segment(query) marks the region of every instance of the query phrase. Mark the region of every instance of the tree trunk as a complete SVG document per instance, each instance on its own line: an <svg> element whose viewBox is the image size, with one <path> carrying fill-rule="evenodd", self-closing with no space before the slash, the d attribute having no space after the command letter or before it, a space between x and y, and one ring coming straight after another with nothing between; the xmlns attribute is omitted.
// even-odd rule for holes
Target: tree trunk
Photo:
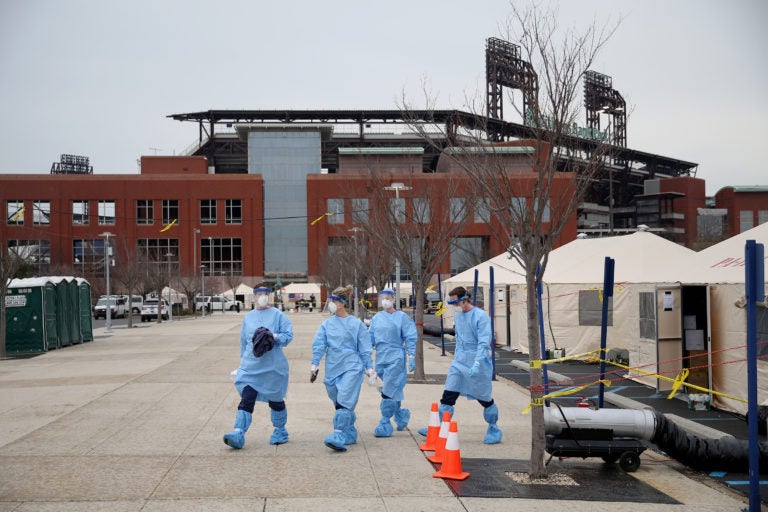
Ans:
<svg viewBox="0 0 768 512"><path fill-rule="evenodd" d="M531 365L530 372L530 393L532 406L530 411L531 417L531 438L530 477L535 478L546 477L546 468L544 464L545 452L545 441L543 408L541 404L541 398L543 394L543 372L540 365L535 368ZM535 276L536 267L534 265L532 270L527 270L526 280L527 288L526 295L528 330L529 358L531 362L541 360L541 356Z"/></svg>
<svg viewBox="0 0 768 512"><path fill-rule="evenodd" d="M424 294L423 287L419 286L415 293L416 300L415 305L414 321L416 325L417 334L416 351L416 366L413 378L414 380L425 381L426 377L424 366L423 357L424 353L423 348L423 342L424 332L423 328L424 316Z"/></svg>

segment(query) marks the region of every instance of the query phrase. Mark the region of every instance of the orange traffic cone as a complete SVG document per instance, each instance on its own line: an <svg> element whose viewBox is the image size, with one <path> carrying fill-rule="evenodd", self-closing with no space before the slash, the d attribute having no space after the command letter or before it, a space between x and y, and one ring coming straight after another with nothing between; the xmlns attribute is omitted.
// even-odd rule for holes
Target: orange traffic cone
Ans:
<svg viewBox="0 0 768 512"><path fill-rule="evenodd" d="M427 435L425 443L421 444L419 447L421 451L436 451L440 427L440 420L438 411L439 407L437 402L432 402L427 431Z"/></svg>
<svg viewBox="0 0 768 512"><path fill-rule="evenodd" d="M456 421L451 421L448 436L444 450L444 456L442 465L440 470L433 474L433 478L439 478L457 480L464 480L471 475L467 472L462 472L462 468L458 436L458 429Z"/></svg>
<svg viewBox="0 0 768 512"><path fill-rule="evenodd" d="M448 411L444 411L442 420L439 432L437 444L435 451L435 453L431 456L426 457L430 462L437 463L442 463L446 444L449 433L449 428L451 420L451 413Z"/></svg>

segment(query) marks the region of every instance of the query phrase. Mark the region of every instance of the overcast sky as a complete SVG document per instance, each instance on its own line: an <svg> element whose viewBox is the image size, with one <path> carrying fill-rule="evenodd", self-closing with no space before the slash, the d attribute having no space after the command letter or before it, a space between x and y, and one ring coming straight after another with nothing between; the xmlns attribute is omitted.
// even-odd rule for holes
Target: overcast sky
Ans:
<svg viewBox="0 0 768 512"><path fill-rule="evenodd" d="M285 1L229 0L224 2L181 0L0 0L0 173L47 173L62 153L88 155L96 173L137 173L139 156L180 154L197 139L197 124L172 121L166 115L214 109L393 109L402 90L416 100L424 78L429 81L439 108L462 108L465 96L484 92L484 49L486 37L501 36L500 27L510 14L509 2L498 0ZM698 163L697 176L706 180L708 195L728 185L768 185L768 173L762 159L768 137L768 30L768 2L761 0L582 0L561 2L559 24L582 27L594 20L604 24L624 19L593 69L610 76L631 110L626 136L630 148Z"/></svg>

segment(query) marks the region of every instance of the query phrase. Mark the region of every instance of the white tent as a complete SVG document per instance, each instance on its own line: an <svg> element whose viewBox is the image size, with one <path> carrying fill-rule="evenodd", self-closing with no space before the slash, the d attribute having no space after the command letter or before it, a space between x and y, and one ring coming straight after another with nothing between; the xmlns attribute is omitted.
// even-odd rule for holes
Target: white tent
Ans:
<svg viewBox="0 0 768 512"><path fill-rule="evenodd" d="M607 331L607 348L626 349L630 355L630 365L644 367L647 371L656 372L659 355L657 346L660 333L655 327L664 316L681 316L679 306L666 311L662 306L663 294L680 287L679 275L696 253L688 249L648 232L637 232L629 235L604 238L575 240L551 252L545 272L542 296L546 347L565 349L566 354L580 354L599 349L603 278L605 258L610 257L615 260L614 290L609 327ZM502 254L478 266L479 273L478 286L483 290L482 297L493 297L497 343L524 352L528 352L527 331L526 294L523 271L515 261ZM470 270L446 280L444 290L461 284L472 290L475 269ZM489 268L494 265L494 291L490 293ZM643 379L650 384L652 379Z"/></svg>
<svg viewBox="0 0 768 512"><path fill-rule="evenodd" d="M704 278L709 285L710 317L710 332L713 370L713 389L746 400L746 310L742 307L745 293L745 246L748 239L764 245L768 255L768 222L754 228L701 251L697 254L684 279L691 281ZM763 318L763 330L758 330L758 346L758 354L768 355L768 308L758 308L758 316ZM760 402L768 398L768 362L758 359L758 384ZM737 400L715 396L714 401L717 407L746 413L746 404ZM768 277L768 257L765 262L765 276Z"/></svg>

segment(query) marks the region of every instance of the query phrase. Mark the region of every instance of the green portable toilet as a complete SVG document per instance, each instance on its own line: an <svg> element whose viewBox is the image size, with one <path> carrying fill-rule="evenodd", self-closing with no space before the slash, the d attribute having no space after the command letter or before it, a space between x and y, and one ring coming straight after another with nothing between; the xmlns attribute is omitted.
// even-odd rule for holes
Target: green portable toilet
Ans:
<svg viewBox="0 0 768 512"><path fill-rule="evenodd" d="M29 279L15 279L10 282L6 297L6 354L21 354L42 353L58 347L58 336L56 318L57 297L56 285L47 278L33 278Z"/></svg>
<svg viewBox="0 0 768 512"><path fill-rule="evenodd" d="M71 336L73 344L83 342L81 331L80 309L79 286L75 277L68 277L67 286L68 297L70 306L69 313L69 323Z"/></svg>
<svg viewBox="0 0 768 512"><path fill-rule="evenodd" d="M80 330L83 342L93 341L93 331L91 311L91 288L89 283L87 280L80 278L76 278L76 280L78 287Z"/></svg>
<svg viewBox="0 0 768 512"><path fill-rule="evenodd" d="M59 347L70 346L73 342L72 333L70 328L71 318L71 308L68 283L70 278L64 277L57 276L49 278L55 283L57 300L56 319L59 336Z"/></svg>

